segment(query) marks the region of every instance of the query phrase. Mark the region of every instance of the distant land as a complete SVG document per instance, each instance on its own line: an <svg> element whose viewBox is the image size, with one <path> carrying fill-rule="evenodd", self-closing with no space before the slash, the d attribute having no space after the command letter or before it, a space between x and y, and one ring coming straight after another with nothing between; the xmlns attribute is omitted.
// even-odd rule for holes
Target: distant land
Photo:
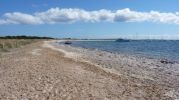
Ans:
<svg viewBox="0 0 179 100"><path fill-rule="evenodd" d="M28 36L22 35L20 36L0 36L0 39L55 39L51 37L47 37L33 36Z"/></svg>

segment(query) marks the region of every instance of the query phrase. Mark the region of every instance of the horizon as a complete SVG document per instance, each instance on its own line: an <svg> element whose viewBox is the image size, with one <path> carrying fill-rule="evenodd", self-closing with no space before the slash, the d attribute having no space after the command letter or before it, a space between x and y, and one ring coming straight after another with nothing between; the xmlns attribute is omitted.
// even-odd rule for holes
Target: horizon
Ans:
<svg viewBox="0 0 179 100"><path fill-rule="evenodd" d="M115 40L119 39L134 40L177 40L178 42L179 39L175 39L165 38L126 38L128 37L124 38L126 37L111 38L71 38L67 37L61 38L46 36L42 36L32 35L8 35L4 36L0 36L1 39L1 37L6 39L7 38L8 40L8 37L14 38L12 37L16 38L17 37L23 37L21 36L29 38L27 37L35 37L46 38L61 39L70 39L74 40L72 39L83 40Z"/></svg>
<svg viewBox="0 0 179 100"><path fill-rule="evenodd" d="M18 0L14 1L8 0L2 0L0 6L1 6L0 13L0 36L15 35L46 36L56 38L74 38L103 39L116 38L139 39L156 39L175 40L179 40L179 28L178 30L179 22L179 11L178 7L179 1L175 0L166 1L158 0L159 1L149 0L144 1L136 0L131 1L129 0L118 0L106 1L98 0L100 1L93 0L89 0L85 1L81 0L56 0L52 1L48 0L34 0L28 1Z"/></svg>

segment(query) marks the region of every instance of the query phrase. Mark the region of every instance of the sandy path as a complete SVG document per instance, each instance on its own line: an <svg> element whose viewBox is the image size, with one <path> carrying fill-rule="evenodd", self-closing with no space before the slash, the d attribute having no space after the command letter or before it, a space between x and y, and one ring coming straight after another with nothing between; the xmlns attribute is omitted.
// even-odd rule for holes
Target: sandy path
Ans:
<svg viewBox="0 0 179 100"><path fill-rule="evenodd" d="M76 62L71 59L65 58L61 52L55 51L49 48L42 47L43 42L38 42L40 43L36 43L28 45L8 53L3 54L0 58L0 100L9 99L13 99L11 100L17 99L30 100L86 100L90 99L94 100L140 100L138 99L145 100L158 100L162 99L173 100L175 98L172 93L165 94L166 89L164 87L152 82L148 80L140 80L136 78L127 78L107 72L95 66L86 63L82 63ZM173 99L171 97L169 96L173 96Z"/></svg>

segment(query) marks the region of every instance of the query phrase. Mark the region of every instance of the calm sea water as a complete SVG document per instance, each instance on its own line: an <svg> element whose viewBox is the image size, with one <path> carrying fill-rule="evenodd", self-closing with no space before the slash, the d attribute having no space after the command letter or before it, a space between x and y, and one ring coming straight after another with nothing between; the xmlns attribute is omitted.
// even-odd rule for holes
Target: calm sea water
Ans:
<svg viewBox="0 0 179 100"><path fill-rule="evenodd" d="M169 40L166 41L162 40L135 40L128 42L124 42L106 41L73 41L71 45L76 47L80 47L92 49L97 49L106 51L116 53L122 53L131 54L139 56L143 56L153 58L169 59L172 60L179 61L179 41Z"/></svg>

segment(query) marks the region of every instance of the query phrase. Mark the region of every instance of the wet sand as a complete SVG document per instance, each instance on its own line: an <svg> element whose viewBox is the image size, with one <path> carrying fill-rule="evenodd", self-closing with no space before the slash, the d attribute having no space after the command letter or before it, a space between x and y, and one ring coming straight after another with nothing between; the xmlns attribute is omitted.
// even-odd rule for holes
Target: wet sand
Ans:
<svg viewBox="0 0 179 100"><path fill-rule="evenodd" d="M99 61L101 59L101 64L102 63L104 58L109 60L101 55L98 55L97 57L95 52L91 56L95 57L97 60L92 61L92 58L86 58L90 53L85 55L81 52L68 51L73 49L69 47L57 47L50 44L50 42L40 42L27 45L22 47L11 51L12 52L3 53L0 57L0 99L4 100L8 99L17 100L21 99L26 100L84 100L92 99L93 100L174 100L179 98L177 92L178 88L178 80L167 82L160 81L154 81L159 80L161 76L156 75L157 79L152 79L154 74L150 74L150 68L148 71L149 75L147 73L144 79L143 76L144 74L138 75L138 77L134 76L137 75L132 73L136 71L139 72L144 73L143 70L137 70L146 68L137 67L129 68L129 66L125 67L125 62L124 65L117 64L118 67L116 68L112 65L109 67L105 67L106 63L100 65ZM95 51L92 49L91 53ZM81 50L85 51L86 50L80 49ZM120 58L122 59L126 57ZM120 60L117 62L121 62ZM151 77L148 76L152 75ZM100 58L98 56L102 57Z"/></svg>

